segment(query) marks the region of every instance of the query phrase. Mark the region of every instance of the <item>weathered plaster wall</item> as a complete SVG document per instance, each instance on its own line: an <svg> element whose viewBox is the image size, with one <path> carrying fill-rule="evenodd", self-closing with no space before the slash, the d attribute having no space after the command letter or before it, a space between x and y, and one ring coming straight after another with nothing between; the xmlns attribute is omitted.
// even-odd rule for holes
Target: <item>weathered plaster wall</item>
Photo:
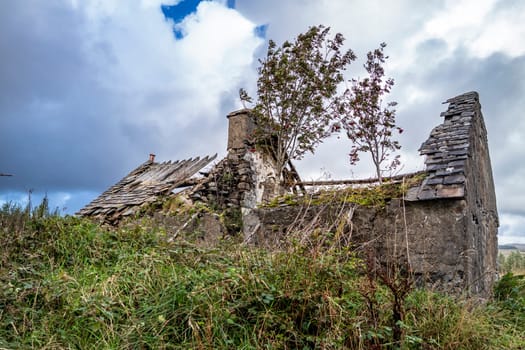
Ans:
<svg viewBox="0 0 525 350"><path fill-rule="evenodd" d="M466 164L467 169L466 188L466 200L468 204L467 226L468 264L472 267L467 269L468 273L467 278L475 288L486 286L492 286L497 276L497 232L499 224L493 178L488 146L487 133L481 112L481 108L477 94L474 94L471 113L473 112L469 137L470 152Z"/></svg>
<svg viewBox="0 0 525 350"><path fill-rule="evenodd" d="M458 292L469 290L481 295L490 293L491 286L482 281L467 280L465 275L472 274L471 270L477 267L471 264L468 253L469 249L468 206L465 200L442 199L434 201L406 202L395 198L383 208L369 208L350 204L328 205L319 205L307 207L293 205L274 208L261 208L256 211L260 221L260 228L252 237L252 243L268 247L279 247L286 236L306 229L310 231L317 230L323 234L336 235L341 244L352 246L358 252L370 248L376 253L376 257L384 263L391 263L395 260L407 260L420 284L443 290Z"/></svg>
<svg viewBox="0 0 525 350"><path fill-rule="evenodd" d="M202 201L220 208L234 208L242 212L244 236L249 236L257 226L258 222L257 217L252 214L253 209L260 203L269 200L277 195L282 194L282 189L280 185L280 178L277 172L274 159L266 152L257 148L251 141L255 127L254 117L249 110L241 110L228 114L229 125L228 130L228 154L208 175L206 181L195 188L190 196L193 200Z"/></svg>

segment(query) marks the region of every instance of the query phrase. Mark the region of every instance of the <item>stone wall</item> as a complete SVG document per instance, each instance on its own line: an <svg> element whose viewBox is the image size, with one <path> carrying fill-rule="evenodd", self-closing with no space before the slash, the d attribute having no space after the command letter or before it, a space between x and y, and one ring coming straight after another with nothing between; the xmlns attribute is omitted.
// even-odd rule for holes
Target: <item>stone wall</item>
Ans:
<svg viewBox="0 0 525 350"><path fill-rule="evenodd" d="M385 264L395 261L408 261L420 285L458 293L468 288L477 294L488 294L491 286L466 278L467 273L472 267L469 260L465 254L468 250L468 226L467 217L468 207L465 200L442 199L430 202L410 202L394 199L384 207L365 207L351 204L304 206L293 205L274 208L261 208L257 210L261 228L252 237L252 243L270 248L280 246L285 237L306 230L310 233L315 231L337 237L338 243L351 246L357 252L368 252L371 248L379 261Z"/></svg>
<svg viewBox="0 0 525 350"><path fill-rule="evenodd" d="M253 229L251 224L252 211L260 203L267 201L276 196L283 193L280 183L280 177L277 173L275 161L269 153L259 148L251 141L255 127L255 120L250 110L245 109L228 114L228 143L227 156L217 164L202 183L193 189L190 198L195 201L205 202L216 208L222 209L241 210L243 219L243 230L247 236Z"/></svg>
<svg viewBox="0 0 525 350"><path fill-rule="evenodd" d="M245 159L247 151L244 149L231 149L225 158L220 161L207 175L205 180L194 188L189 196L192 200L207 203L214 207L225 208L240 207L244 200L244 194L251 191L254 187L253 174L249 161Z"/></svg>
<svg viewBox="0 0 525 350"><path fill-rule="evenodd" d="M481 108L477 94L471 96L474 101L471 110L472 116L469 137L469 156L467 160L465 199L468 205L468 213L465 218L467 222L467 262L470 266L465 270L469 273L466 277L475 287L482 286L492 286L497 277L496 271L497 267L497 234L499 223L491 164L489 154L487 138L487 133L481 112Z"/></svg>

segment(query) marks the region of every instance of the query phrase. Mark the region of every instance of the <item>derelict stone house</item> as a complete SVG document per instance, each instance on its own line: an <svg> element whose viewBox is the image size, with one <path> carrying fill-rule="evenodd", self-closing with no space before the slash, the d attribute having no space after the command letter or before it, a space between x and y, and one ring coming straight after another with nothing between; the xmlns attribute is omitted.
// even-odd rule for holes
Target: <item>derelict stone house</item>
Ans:
<svg viewBox="0 0 525 350"><path fill-rule="evenodd" d="M420 181L409 182L410 175L396 177L393 181L413 183L400 198L390 198L384 207L366 207L352 204L336 205L280 205L276 207L259 206L286 190L280 187L281 176L291 178L297 185L301 182L291 162L283 174L277 174L271 154L260 150L248 141L254 126L249 110L243 110L229 114L228 155L199 179L190 178L213 158L186 161L182 167L151 162L142 165L78 213L107 220L108 215L113 219L136 212L145 202L140 200L154 201L157 197L170 194L173 189L182 185L195 184L184 194L194 201L213 202L225 208L238 208L242 213L243 231L246 240L259 245L272 247L285 235L305 227L321 226L334 227L336 220L342 237L356 249L371 248L381 257L392 256L407 261L416 275L422 283L457 292L465 291L482 296L490 295L497 273L497 237L498 219L494 186L487 141L487 136L477 92L469 92L447 100L448 108L442 115L445 121L432 130L430 136L421 146L420 152L425 158L425 170L419 175ZM140 194L147 189L147 197Z"/></svg>

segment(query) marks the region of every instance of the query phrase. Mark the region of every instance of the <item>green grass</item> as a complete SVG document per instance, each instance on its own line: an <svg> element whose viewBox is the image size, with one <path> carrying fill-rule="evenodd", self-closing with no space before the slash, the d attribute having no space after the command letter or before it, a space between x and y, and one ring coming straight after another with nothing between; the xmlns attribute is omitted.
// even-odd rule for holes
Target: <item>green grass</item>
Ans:
<svg viewBox="0 0 525 350"><path fill-rule="evenodd" d="M112 231L104 229L88 221L49 213L46 208L34 209L5 205L0 212L0 349L371 349L391 348L414 349L523 349L525 342L521 336L525 330L522 279L512 279L501 287L500 299L481 306L427 291L415 290L405 300L405 317L402 323L403 337L401 344L392 344L391 299L388 289L379 284L372 294L379 322L373 324L363 295L367 292L360 261L346 249L335 247L323 249L292 246L285 251L270 252L227 240L212 248L203 248L186 241L167 243L162 231L138 226Z"/></svg>

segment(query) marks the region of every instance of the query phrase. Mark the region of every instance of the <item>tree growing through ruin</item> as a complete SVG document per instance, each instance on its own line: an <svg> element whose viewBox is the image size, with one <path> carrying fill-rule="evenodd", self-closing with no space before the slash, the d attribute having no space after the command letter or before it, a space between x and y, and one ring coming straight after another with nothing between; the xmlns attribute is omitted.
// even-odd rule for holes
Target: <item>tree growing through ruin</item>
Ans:
<svg viewBox="0 0 525 350"><path fill-rule="evenodd" d="M294 42L286 41L280 46L270 39L266 58L259 61L257 88L257 97L254 108L257 126L255 137L256 142L270 145L275 155L278 173L281 174L289 159L301 159L306 152L313 152L318 144L331 133L331 124L344 106L343 99L344 92L338 91L338 87L344 80L343 72L356 57L352 50L342 51L344 36L338 32L333 38L329 38L329 27L318 25L309 28L307 32L298 35ZM240 97L243 102L250 102L249 96L241 88Z"/></svg>
<svg viewBox="0 0 525 350"><path fill-rule="evenodd" d="M346 91L346 105L341 121L342 127L346 132L347 136L353 143L349 156L351 165L358 163L360 152L370 153L378 180L382 184L382 172L386 170L393 170L400 164L398 155L391 162L385 170L382 164L388 161L392 153L401 148L399 142L393 139L394 132L402 133L402 129L396 125L395 119L397 102L389 102L384 105L383 96L390 93L395 81L391 78L385 78L385 73L383 65L388 57L384 53L385 43L381 43L378 49L368 52L364 66L369 76L361 80L357 79L351 79L352 86Z"/></svg>

